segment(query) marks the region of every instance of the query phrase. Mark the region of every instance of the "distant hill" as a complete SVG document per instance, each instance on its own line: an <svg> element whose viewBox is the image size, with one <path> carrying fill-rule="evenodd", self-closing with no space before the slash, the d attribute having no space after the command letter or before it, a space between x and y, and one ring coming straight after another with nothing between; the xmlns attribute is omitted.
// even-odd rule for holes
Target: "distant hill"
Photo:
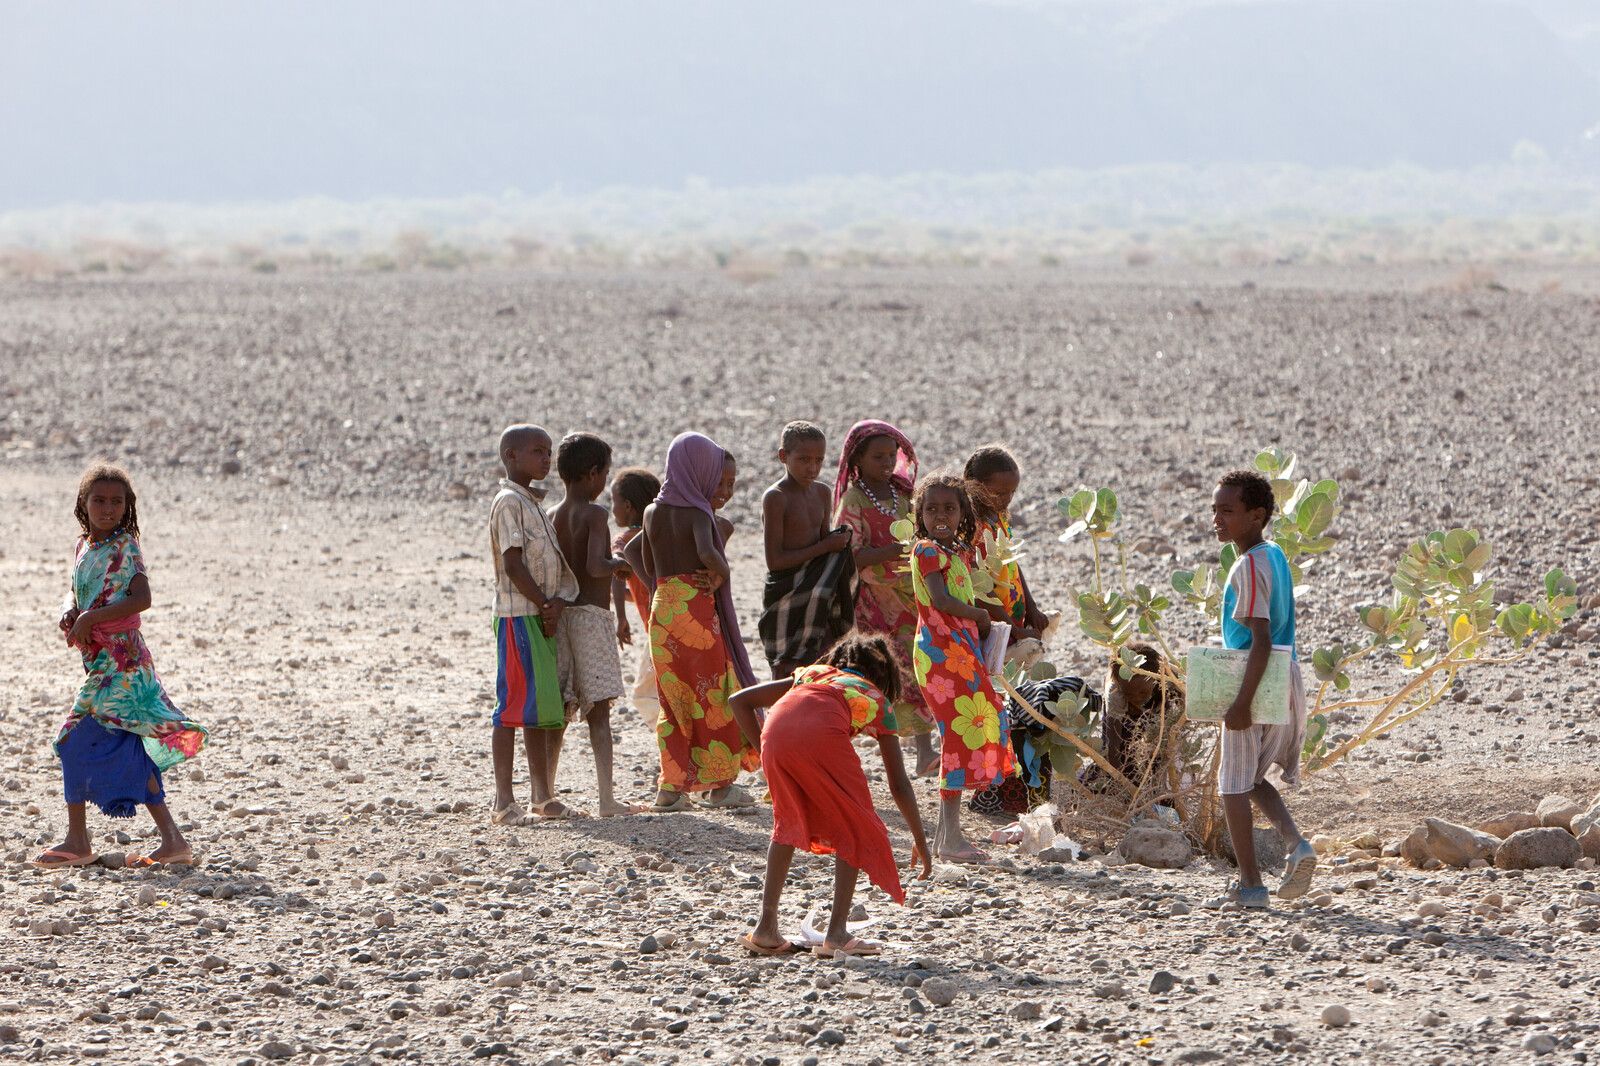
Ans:
<svg viewBox="0 0 1600 1066"><path fill-rule="evenodd" d="M719 185L787 184L826 174L983 173L1155 163L1263 163L1371 167L1400 162L1447 169L1508 160L1521 141L1567 165L1592 166L1585 131L1600 121L1600 84L1587 64L1600 56L1582 8L1564 0L1350 0L1152 5L1127 2L1011 5L952 0L675 0L593 0L534 3L285 0L274 4L197 5L9 6L0 43L0 210L102 200L215 202L325 195L349 200L631 186L680 188L694 175Z"/></svg>

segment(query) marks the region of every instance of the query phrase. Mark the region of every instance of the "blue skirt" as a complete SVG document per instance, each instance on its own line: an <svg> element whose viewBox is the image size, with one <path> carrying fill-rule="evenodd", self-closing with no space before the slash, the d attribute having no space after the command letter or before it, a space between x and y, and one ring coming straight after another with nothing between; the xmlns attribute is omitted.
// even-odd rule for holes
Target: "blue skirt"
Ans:
<svg viewBox="0 0 1600 1066"><path fill-rule="evenodd" d="M92 802L108 817L132 818L140 805L163 804L164 796L160 772L144 748L143 737L118 729L109 729L92 717L83 717L56 746L62 765L65 799L68 804Z"/></svg>

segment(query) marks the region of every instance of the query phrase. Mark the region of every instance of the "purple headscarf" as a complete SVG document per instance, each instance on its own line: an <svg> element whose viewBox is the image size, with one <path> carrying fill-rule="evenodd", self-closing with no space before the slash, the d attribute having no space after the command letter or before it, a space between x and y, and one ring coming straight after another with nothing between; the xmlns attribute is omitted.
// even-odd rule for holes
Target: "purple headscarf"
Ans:
<svg viewBox="0 0 1600 1066"><path fill-rule="evenodd" d="M710 501L720 484L726 452L706 435L687 431L675 438L668 449L662 486L656 503L698 509L714 519L714 510ZM741 685L750 686L757 682L741 636L730 583L725 581L716 593L716 608L722 624L725 647ZM726 551L723 538L713 520L713 539L719 551Z"/></svg>
<svg viewBox="0 0 1600 1066"><path fill-rule="evenodd" d="M889 480L897 489L908 497L912 494L917 476L918 463L914 447L904 434L891 424L880 420L868 419L856 423L847 434L841 451L838 472L834 488L834 511L836 515L840 504L849 487L857 454L868 440L878 436L888 436L897 446L896 466Z"/></svg>

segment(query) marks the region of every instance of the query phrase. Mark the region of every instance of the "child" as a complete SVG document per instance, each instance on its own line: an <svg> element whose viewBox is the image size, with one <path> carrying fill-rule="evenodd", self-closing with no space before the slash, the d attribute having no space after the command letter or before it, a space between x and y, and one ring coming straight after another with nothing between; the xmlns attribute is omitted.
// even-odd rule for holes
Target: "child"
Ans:
<svg viewBox="0 0 1600 1066"><path fill-rule="evenodd" d="M756 769L760 758L746 744L726 705L730 694L755 682L741 636L731 594L723 534L714 522L712 500L723 481L725 452L709 438L697 433L681 433L668 449L665 476L658 499L644 510L641 560L656 584L651 607L651 644L662 711L657 730L662 769L654 811L683 811L691 808L686 792L710 792L701 805L711 807L746 807L756 803L749 793L733 784L741 769Z"/></svg>
<svg viewBox="0 0 1600 1066"><path fill-rule="evenodd" d="M1297 660L1291 663L1290 719L1283 725L1252 725L1251 705L1273 649L1288 650L1294 658L1295 624L1292 574L1282 549L1262 536L1276 505L1268 479L1253 471L1236 471L1223 476L1213 494L1213 527L1219 541L1234 543L1240 554L1229 574L1222 605L1222 634L1225 647L1250 651L1239 693L1224 717L1218 785L1239 871L1237 902L1243 907L1261 909L1269 906L1268 890L1262 881L1254 850L1252 798L1279 830L1290 851L1278 898L1295 899L1307 893L1318 860L1315 851L1299 832L1278 790L1264 779L1274 763L1280 766L1287 785L1297 785L1305 727L1305 694ZM1227 895L1207 904L1218 908L1230 899Z"/></svg>
<svg viewBox="0 0 1600 1066"><path fill-rule="evenodd" d="M748 740L758 753L773 795L773 824L760 917L755 930L741 941L753 955L785 955L797 949L777 931L778 906L795 849L802 848L816 854L837 853L834 894L829 926L817 956L879 954L881 945L851 937L847 925L859 870L902 905L905 900L887 830L874 808L868 783L852 741L859 734L877 738L891 793L912 835L911 866L921 865L920 880L931 875L931 863L918 806L903 767L892 707L902 675L890 643L880 635L850 634L833 646L818 664L801 667L790 676L739 691L730 698L731 711ZM770 708L763 725L757 722L756 708Z"/></svg>
<svg viewBox="0 0 1600 1066"><path fill-rule="evenodd" d="M557 470L565 489L564 499L550 514L560 552L577 575L578 595L562 614L557 627L557 653L565 713L587 721L596 767L600 817L643 813L644 807L618 802L614 796L611 704L625 694L617 638L617 624L607 606L613 580L632 574L625 561L610 553L606 509L593 502L608 483L612 450L602 438L590 433L572 433L562 439L556 453ZM548 818L572 817L574 812L553 798L539 805L538 813ZM551 778L553 784L556 765L552 761Z"/></svg>
<svg viewBox="0 0 1600 1066"><path fill-rule="evenodd" d="M158 849L129 861L131 866L192 865L195 857L165 803L163 772L198 754L207 741L207 730L185 717L170 701L154 669L152 657L139 631L141 615L153 602L140 547L136 497L127 474L120 467L98 462L85 471L78 487L75 513L81 532L76 548L71 590L58 625L67 643L80 651L86 677L53 745L61 761L69 827L63 843L40 854L31 863L42 869L85 866L97 860L86 825L86 803L92 801L109 818L132 818L138 805L146 806L162 839Z"/></svg>
<svg viewBox="0 0 1600 1066"><path fill-rule="evenodd" d="M1168 686L1158 683L1153 677L1136 673L1131 678L1122 678L1118 661L1114 659L1109 666L1104 713L1102 717L1102 749L1108 762L1137 786L1147 767L1139 759L1133 745L1143 734L1154 738L1154 723L1165 720L1169 728L1175 726L1182 707L1182 696ZM1138 656L1140 667L1152 673L1160 673L1164 658L1154 646L1146 642L1132 642L1125 646Z"/></svg>
<svg viewBox="0 0 1600 1066"><path fill-rule="evenodd" d="M967 461L964 470L977 519L977 536L974 545L981 561L985 549L984 532L1010 538L1009 505L1020 483L1020 468L1013 456L1001 446L986 446L975 451ZM1001 602L997 605L986 604L993 620L1008 622L1012 627L1011 642L1026 638L1040 639L1049 621L1036 605L1018 564L1012 561L1004 565L995 585L994 595Z"/></svg>
<svg viewBox="0 0 1600 1066"><path fill-rule="evenodd" d="M917 624L917 609L903 544L890 532L893 523L911 518L911 502L917 470L916 450L897 428L883 421L864 420L852 427L843 444L834 491L834 523L850 530L856 574L855 623L862 632L880 632L888 638L902 666L901 698L894 708L901 735L915 739L918 775L934 773L940 760L931 743L934 723L915 681L911 663Z"/></svg>
<svg viewBox="0 0 1600 1066"><path fill-rule="evenodd" d="M543 428L526 424L509 426L500 437L498 451L505 473L491 507L489 526L495 573L494 623L497 649L497 701L493 718L492 749L496 792L490 817L493 825L522 826L542 820L540 815L527 813L514 801L512 788L515 730L522 729L529 773L532 808L544 809L553 798L553 777L565 723L555 635L562 613L579 592L576 579L557 545L556 535L540 505L547 491L532 484L548 477L552 459L552 440Z"/></svg>
<svg viewBox="0 0 1600 1066"><path fill-rule="evenodd" d="M763 494L764 545L768 572L763 595L763 609L758 628L774 679L788 677L797 667L817 661L820 655L854 625L854 611L849 581L855 569L849 553L850 531L844 528L830 530L833 487L818 481L825 457L826 441L822 429L806 421L794 421L783 427L778 458L787 473Z"/></svg>
<svg viewBox="0 0 1600 1066"><path fill-rule="evenodd" d="M612 516L620 531L612 545L612 552L630 563L630 572L626 578L615 577L613 581L613 598L617 619L617 638L620 645L632 645L632 634L626 613L626 603L631 598L648 639L651 591L638 571L638 565L628 552L641 533L643 512L655 499L660 490L660 481L653 473L643 467L629 467L617 473L611 484ZM637 664L632 703L647 727L653 732L659 713L654 670L646 638Z"/></svg>
<svg viewBox="0 0 1600 1066"><path fill-rule="evenodd" d="M975 519L963 478L946 474L933 476L920 484L913 504L916 526L913 578L919 621L914 653L915 675L941 735L941 769L940 816L934 845L940 857L958 862L985 863L990 858L966 840L959 827L961 790L983 789L1015 772L1005 709L992 687L980 645L992 623L987 611L976 605L969 563Z"/></svg>
<svg viewBox="0 0 1600 1066"><path fill-rule="evenodd" d="M730 453L724 453L721 476L717 488L710 500L713 512L719 512L730 502L735 491L737 482L737 458ZM713 521L723 538L724 548L735 532L734 523L720 514L713 514Z"/></svg>

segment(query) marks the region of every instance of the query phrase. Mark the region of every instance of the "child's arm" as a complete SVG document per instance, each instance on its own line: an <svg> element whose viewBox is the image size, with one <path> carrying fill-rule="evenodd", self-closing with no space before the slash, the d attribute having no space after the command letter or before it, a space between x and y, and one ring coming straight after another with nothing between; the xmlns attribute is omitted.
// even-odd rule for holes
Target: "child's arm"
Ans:
<svg viewBox="0 0 1600 1066"><path fill-rule="evenodd" d="M811 545L796 549L786 549L783 545L788 502L787 495L773 487L763 495L763 528L766 563L769 571L780 571L794 568L820 555L840 550L849 545L850 535L848 531L827 532Z"/></svg>
<svg viewBox="0 0 1600 1066"><path fill-rule="evenodd" d="M588 577L626 577L632 572L625 559L614 557L611 553L611 547L607 537L608 529L603 508L592 505L581 518L586 527Z"/></svg>
<svg viewBox="0 0 1600 1066"><path fill-rule="evenodd" d="M718 549L714 537L715 528L712 522L702 514L694 523L694 532L697 555L711 579L708 583L709 590L714 591L729 579L731 574L726 558Z"/></svg>
<svg viewBox="0 0 1600 1066"><path fill-rule="evenodd" d="M761 726L755 712L757 708L770 708L792 688L792 678L783 678L742 689L728 697L728 706L747 743L759 754Z"/></svg>
<svg viewBox="0 0 1600 1066"><path fill-rule="evenodd" d="M1224 721L1227 728L1233 730L1243 730L1251 727L1251 706L1259 684L1265 673L1272 649L1269 618L1263 617L1251 617L1237 620L1247 625L1251 633L1251 643L1240 691L1226 713Z"/></svg>
<svg viewBox="0 0 1600 1066"><path fill-rule="evenodd" d="M127 594L122 598L104 607L80 611L72 621L67 633L67 641L75 646L86 647L92 643L92 631L95 626L129 617L147 611L153 602L146 574L138 573L129 582Z"/></svg>
<svg viewBox="0 0 1600 1066"><path fill-rule="evenodd" d="M1025 628L1038 631L1030 635L1042 636L1044 629L1048 627L1049 621L1037 606L1023 572L1019 565L1018 574L1024 591L1025 613Z"/></svg>
<svg viewBox="0 0 1600 1066"><path fill-rule="evenodd" d="M626 611L628 599L628 591L626 579L614 574L612 581L612 596L613 608L617 618L616 634L620 645L631 645L631 630Z"/></svg>
<svg viewBox="0 0 1600 1066"><path fill-rule="evenodd" d="M865 547L857 548L854 553L854 559L858 570L864 568L890 562L903 558L906 553L904 545L899 542L895 542L881 547Z"/></svg>
<svg viewBox="0 0 1600 1066"><path fill-rule="evenodd" d="M889 792L912 834L911 866L921 865L921 871L917 876L917 880L927 880L931 875L931 858L916 797L905 771L898 735L886 734L878 737L880 751L885 767Z"/></svg>
<svg viewBox="0 0 1600 1066"><path fill-rule="evenodd" d="M634 572L652 593L655 585L653 559L649 554L647 537L642 532L634 536L623 549L622 554ZM641 622L649 622L646 618Z"/></svg>
<svg viewBox="0 0 1600 1066"><path fill-rule="evenodd" d="M971 620L978 624L980 635L987 635L992 620L988 610L961 602L949 593L944 573L940 571L925 575L931 606L942 613Z"/></svg>
<svg viewBox="0 0 1600 1066"><path fill-rule="evenodd" d="M537 607L544 622L542 626L547 637L553 635L556 620L566 605L563 600L546 596L527 568L522 548L510 547L503 552L502 556L508 578L521 594ZM550 617L552 611L555 617Z"/></svg>

